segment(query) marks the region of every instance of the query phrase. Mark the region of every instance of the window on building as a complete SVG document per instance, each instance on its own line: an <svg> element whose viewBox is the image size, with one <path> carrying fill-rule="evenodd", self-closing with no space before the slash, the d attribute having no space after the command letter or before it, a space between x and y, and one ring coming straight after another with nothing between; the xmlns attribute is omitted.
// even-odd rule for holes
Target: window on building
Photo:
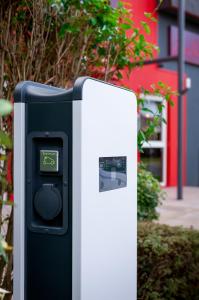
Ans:
<svg viewBox="0 0 199 300"><path fill-rule="evenodd" d="M160 124L155 130L155 132L148 143L144 143L143 147L145 152L141 153L141 158L142 162L144 162L147 167L153 174L161 183L161 184L166 185L166 130L166 126L164 123L160 123ZM148 120L153 120L154 116L154 113L158 113L158 105L165 100L161 97L157 97L148 95L144 97L145 101L145 107L150 111L140 111L139 116L139 126L144 130L147 125ZM166 120L166 107L162 113L162 117Z"/></svg>

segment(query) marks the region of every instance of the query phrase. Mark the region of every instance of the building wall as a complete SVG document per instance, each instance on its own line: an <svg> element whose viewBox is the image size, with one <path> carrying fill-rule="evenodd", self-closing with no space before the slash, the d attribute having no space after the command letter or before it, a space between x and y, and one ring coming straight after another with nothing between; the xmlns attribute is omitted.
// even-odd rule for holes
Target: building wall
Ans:
<svg viewBox="0 0 199 300"><path fill-rule="evenodd" d="M177 90L177 75L176 70L161 68L155 64L153 65L143 67L145 68L140 68L134 69L129 79L126 77L124 72L124 84L136 91L141 87L150 88L151 84L156 83L161 80L171 86L173 90ZM168 124L167 125L167 186L175 186L177 183L177 97L173 97L174 107L168 106L167 113ZM132 4L133 12L133 19L139 26L139 22L145 20L144 12L154 12L157 5L157 1L153 0L147 1L149 0L129 0L128 2ZM151 36L146 35L148 41L158 44L158 28L157 23L152 22L150 23L151 31ZM184 150L184 171L186 165L185 150ZM185 170L184 172L184 182L186 177ZM158 15L155 13L154 14L158 19ZM185 149L185 138L184 140L184 147ZM186 127L186 121L184 125ZM184 132L186 129L184 127Z"/></svg>
<svg viewBox="0 0 199 300"><path fill-rule="evenodd" d="M186 72L187 76L191 78L192 82L192 86L191 90L187 93L187 108L185 111L185 116L187 119L187 128L184 129L184 135L187 135L187 141L186 145L187 151L186 150L187 172L187 179L186 184L190 186L199 186L199 94L198 90L199 82L199 66L195 66L188 63L186 65ZM159 17L159 43L161 51L160 55L164 56L169 54L169 33L168 29L170 25L177 25L177 17L169 15L170 14L161 13ZM191 23L188 19L186 24L187 30L198 33L199 35L199 25L195 23ZM173 63L168 63L163 66L169 69L175 69L177 64ZM186 47L190 47L187 44Z"/></svg>

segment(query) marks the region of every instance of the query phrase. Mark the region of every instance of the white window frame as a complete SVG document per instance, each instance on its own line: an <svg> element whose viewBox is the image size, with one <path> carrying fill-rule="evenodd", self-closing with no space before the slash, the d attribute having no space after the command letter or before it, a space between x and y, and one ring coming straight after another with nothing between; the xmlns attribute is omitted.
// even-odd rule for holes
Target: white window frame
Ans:
<svg viewBox="0 0 199 300"><path fill-rule="evenodd" d="M153 141L153 140L146 142L145 141L143 145L143 149L146 148L157 148L162 149L163 152L162 156L163 155L162 159L163 159L163 166L162 181L159 183L163 186L166 186L167 182L167 127L165 123L163 121L162 123L161 130L162 128L161 137L161 141ZM166 101L163 97L151 95L145 95L141 94L140 96L143 100L157 102L161 102L163 103L165 107L162 112L162 116L167 122L167 105Z"/></svg>

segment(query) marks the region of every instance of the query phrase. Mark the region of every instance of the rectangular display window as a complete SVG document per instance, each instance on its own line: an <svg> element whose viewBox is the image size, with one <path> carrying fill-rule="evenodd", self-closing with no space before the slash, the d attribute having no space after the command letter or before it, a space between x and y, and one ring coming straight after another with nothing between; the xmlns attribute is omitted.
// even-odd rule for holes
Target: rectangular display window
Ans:
<svg viewBox="0 0 199 300"><path fill-rule="evenodd" d="M127 186L127 162L126 157L100 157L99 160L99 191L102 192L116 189L123 188Z"/></svg>

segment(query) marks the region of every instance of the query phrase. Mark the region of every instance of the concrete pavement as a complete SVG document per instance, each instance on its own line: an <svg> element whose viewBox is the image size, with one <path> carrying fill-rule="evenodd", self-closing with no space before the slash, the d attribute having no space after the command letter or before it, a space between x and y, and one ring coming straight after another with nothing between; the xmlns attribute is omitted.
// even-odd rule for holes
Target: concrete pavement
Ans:
<svg viewBox="0 0 199 300"><path fill-rule="evenodd" d="M176 200L176 188L171 188L166 188L165 190L167 194L166 199L158 209L160 216L158 223L165 224L173 226L177 226L192 227L199 230L199 187L184 187L184 200Z"/></svg>

